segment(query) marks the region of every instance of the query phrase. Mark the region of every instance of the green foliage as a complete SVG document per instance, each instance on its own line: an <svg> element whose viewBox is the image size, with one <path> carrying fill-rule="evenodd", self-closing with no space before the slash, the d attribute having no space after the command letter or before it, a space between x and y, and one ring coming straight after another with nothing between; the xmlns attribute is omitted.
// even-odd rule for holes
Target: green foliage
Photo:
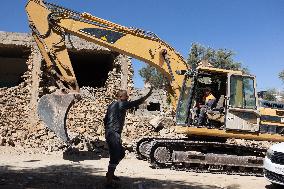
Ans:
<svg viewBox="0 0 284 189"><path fill-rule="evenodd" d="M272 101L276 101L276 98L274 94L275 94L277 93L276 89L269 89L264 93L263 98L265 100Z"/></svg>
<svg viewBox="0 0 284 189"><path fill-rule="evenodd" d="M187 62L192 68L197 67L198 63L203 60L205 60L212 64L213 67L225 69L240 70L245 71L243 72L248 73L248 69L242 67L242 64L233 60L234 53L230 50L222 49L215 50L211 48L203 46L199 44L195 43L193 43L190 50L189 55ZM144 80L144 82L147 82L151 84L154 88L163 89L167 86L167 79L155 68L151 66L148 65L145 67L138 71L140 75Z"/></svg>
<svg viewBox="0 0 284 189"><path fill-rule="evenodd" d="M203 57L203 54L205 50L204 47L195 43L193 43L191 47L187 61L187 63L194 69L199 65L197 64L201 61L201 57Z"/></svg>
<svg viewBox="0 0 284 189"><path fill-rule="evenodd" d="M206 47L196 43L193 43L190 50L188 60L187 58L187 63L193 68L195 68L198 64L200 62L203 60L208 61L213 67L217 68L235 70L240 70L246 72L244 73L248 73L248 69L243 67L241 63L233 60L233 56L235 55L233 51L224 49L218 49L216 50L209 47Z"/></svg>
<svg viewBox="0 0 284 189"><path fill-rule="evenodd" d="M284 70L283 70L279 73L279 77L283 82L284 84Z"/></svg>
<svg viewBox="0 0 284 189"><path fill-rule="evenodd" d="M144 67L140 70L139 71L140 76L143 78L145 83L150 83L153 88L162 89L167 85L167 79L155 68L149 65L145 66L147 67Z"/></svg>

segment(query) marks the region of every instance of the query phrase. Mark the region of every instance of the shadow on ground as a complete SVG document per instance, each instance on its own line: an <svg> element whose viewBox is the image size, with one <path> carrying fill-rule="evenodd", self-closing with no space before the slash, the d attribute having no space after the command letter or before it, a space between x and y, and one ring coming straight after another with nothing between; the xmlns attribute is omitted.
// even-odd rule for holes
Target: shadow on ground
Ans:
<svg viewBox="0 0 284 189"><path fill-rule="evenodd" d="M107 158L109 157L108 153L104 152L85 151L79 151L79 150L75 148L71 148L63 152L63 159L66 160L77 162L87 160L98 160L102 158Z"/></svg>
<svg viewBox="0 0 284 189"><path fill-rule="evenodd" d="M13 167L7 166L0 166L0 188L3 189L70 189L110 189L105 184L104 170L98 169L92 169L84 167L75 164L73 165L55 165L37 168L35 169L13 170ZM185 183L182 181L168 181L155 179L137 178L125 177L121 177L121 180L118 186L112 188L127 189L161 189L159 188L168 189L220 189L222 188L211 185L203 185L199 183ZM234 188L233 187L229 189L238 189L238 187Z"/></svg>
<svg viewBox="0 0 284 189"><path fill-rule="evenodd" d="M268 185L264 188L269 189L283 189L284 187L284 186L280 185L272 184Z"/></svg>
<svg viewBox="0 0 284 189"><path fill-rule="evenodd" d="M108 158L109 156L109 155L106 142L101 140L97 140L93 141L87 141L86 144L88 151L80 151L78 148L74 147L70 147L63 152L63 159L76 162L80 161L89 160L97 160L103 158ZM73 144L77 145L80 143L80 139L78 138L76 138L72 140Z"/></svg>

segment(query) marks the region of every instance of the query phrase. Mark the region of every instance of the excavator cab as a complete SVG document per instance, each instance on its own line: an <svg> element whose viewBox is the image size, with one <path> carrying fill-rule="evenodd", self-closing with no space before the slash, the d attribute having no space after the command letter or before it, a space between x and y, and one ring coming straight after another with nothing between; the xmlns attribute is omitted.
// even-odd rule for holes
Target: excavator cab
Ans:
<svg viewBox="0 0 284 189"><path fill-rule="evenodd" d="M228 96L226 104L226 117L225 121L226 125L225 128L228 130L235 130L253 132L258 132L259 130L260 115L258 110L257 101L256 85L255 81L255 77L246 75L232 74L228 74L228 80L230 85L228 85Z"/></svg>
<svg viewBox="0 0 284 189"><path fill-rule="evenodd" d="M177 124L181 126L198 127L214 128L218 129L233 130L255 132L259 130L259 116L257 104L255 77L248 75L242 74L242 72L208 67L198 67L194 73L188 74L185 77L176 113ZM211 92L216 99L214 104L206 110L206 120L203 125L198 125L197 119L198 119L200 112L199 104L202 104L202 98L204 95L204 89L209 88Z"/></svg>

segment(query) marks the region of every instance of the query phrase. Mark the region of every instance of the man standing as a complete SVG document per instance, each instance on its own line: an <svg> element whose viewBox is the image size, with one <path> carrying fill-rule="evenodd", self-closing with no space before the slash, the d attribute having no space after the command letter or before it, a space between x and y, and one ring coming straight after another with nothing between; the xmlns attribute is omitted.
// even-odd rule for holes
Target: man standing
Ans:
<svg viewBox="0 0 284 189"><path fill-rule="evenodd" d="M117 100L113 102L109 105L104 119L105 131L105 137L109 148L110 162L109 160L108 172L106 173L107 183L110 184L114 180L120 180L114 174L116 167L119 163L125 156L125 151L122 145L121 136L125 120L127 110L135 107L141 104L150 96L152 92L152 88L151 88L147 95L137 100L133 101L128 101L128 95L126 90L119 90L116 96Z"/></svg>

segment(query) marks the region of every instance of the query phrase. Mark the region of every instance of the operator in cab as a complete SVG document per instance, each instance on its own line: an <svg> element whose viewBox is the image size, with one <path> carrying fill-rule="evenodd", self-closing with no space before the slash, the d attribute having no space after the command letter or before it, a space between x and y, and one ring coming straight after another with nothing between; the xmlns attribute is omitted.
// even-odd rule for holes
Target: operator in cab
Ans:
<svg viewBox="0 0 284 189"><path fill-rule="evenodd" d="M215 104L216 100L215 96L212 94L211 89L212 88L206 87L204 90L203 100L204 104L204 105L201 106L199 115L198 120L198 125L200 126L205 124L204 121L205 123L206 114L207 110L212 109L213 105Z"/></svg>
<svg viewBox="0 0 284 189"><path fill-rule="evenodd" d="M105 136L109 149L110 160L109 163L108 170L106 174L107 184L113 184L113 181L118 181L120 180L114 173L119 162L124 158L125 154L125 150L122 145L121 135L125 121L126 111L135 107L143 103L152 93L152 86L148 93L143 97L139 99L132 101L128 101L129 96L126 90L119 90L116 95L116 101L114 101L108 106L106 114L104 120L105 132Z"/></svg>

